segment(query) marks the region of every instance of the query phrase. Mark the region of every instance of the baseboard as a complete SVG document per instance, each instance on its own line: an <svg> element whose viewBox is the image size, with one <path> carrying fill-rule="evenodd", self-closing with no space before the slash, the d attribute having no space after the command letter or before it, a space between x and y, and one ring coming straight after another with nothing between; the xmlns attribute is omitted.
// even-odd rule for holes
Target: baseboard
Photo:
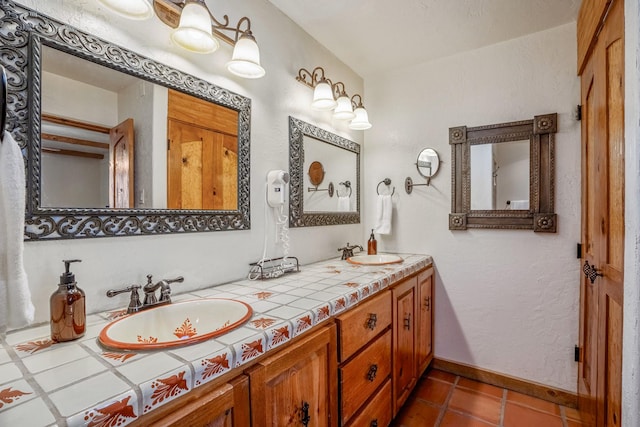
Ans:
<svg viewBox="0 0 640 427"><path fill-rule="evenodd" d="M432 365L433 368L471 379L511 390L545 400L561 405L576 408L578 400L577 394L564 390L510 376L468 365L460 363L437 358L434 358Z"/></svg>

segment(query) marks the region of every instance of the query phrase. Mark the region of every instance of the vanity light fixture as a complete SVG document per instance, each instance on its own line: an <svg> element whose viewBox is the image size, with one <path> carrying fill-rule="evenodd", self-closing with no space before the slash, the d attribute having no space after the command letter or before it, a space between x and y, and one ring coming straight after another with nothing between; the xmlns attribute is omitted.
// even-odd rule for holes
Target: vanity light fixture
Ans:
<svg viewBox="0 0 640 427"><path fill-rule="evenodd" d="M362 98L359 94L355 94L351 98L347 95L345 86L343 82L339 82L333 83L330 79L325 76L325 70L321 67L316 67L311 72L304 68L299 70L296 80L313 89L314 89L313 100L311 104L312 108L323 111L334 110L333 118L337 120L352 120L349 124L349 128L355 130L365 130L371 128L372 126L368 119L368 114L363 105Z"/></svg>
<svg viewBox="0 0 640 427"><path fill-rule="evenodd" d="M145 19L151 17L154 13L165 24L172 28L171 39L175 44L184 49L192 52L205 54L214 52L219 46L219 38L234 47L231 61L226 64L227 69L232 73L240 77L252 79L263 77L266 73L260 62L260 55L258 46L251 30L251 20L247 17L242 17L235 26L229 26L229 19L227 15L223 16L222 22L215 18L206 5L204 0L99 0L97 1L116 13L131 19ZM232 34L229 37L225 32Z"/></svg>

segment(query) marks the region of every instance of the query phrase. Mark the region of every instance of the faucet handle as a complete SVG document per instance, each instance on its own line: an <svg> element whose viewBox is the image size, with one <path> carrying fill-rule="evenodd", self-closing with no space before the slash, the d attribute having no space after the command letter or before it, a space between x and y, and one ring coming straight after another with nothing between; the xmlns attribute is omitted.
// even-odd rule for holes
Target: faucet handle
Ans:
<svg viewBox="0 0 640 427"><path fill-rule="evenodd" d="M165 279L164 281L168 284L177 283L181 283L184 281L184 277L182 276L180 276L174 279Z"/></svg>
<svg viewBox="0 0 640 427"><path fill-rule="evenodd" d="M135 284L122 289L115 290L113 289L106 292L107 297L113 297L119 294L129 292L131 293L129 306L127 308L127 314L130 314L139 311L143 306L140 300L138 291L142 286Z"/></svg>

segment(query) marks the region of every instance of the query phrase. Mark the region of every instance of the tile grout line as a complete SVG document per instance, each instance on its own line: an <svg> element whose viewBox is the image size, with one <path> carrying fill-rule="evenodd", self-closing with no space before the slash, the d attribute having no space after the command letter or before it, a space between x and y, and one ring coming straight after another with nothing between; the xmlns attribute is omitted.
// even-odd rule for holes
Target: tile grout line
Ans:
<svg viewBox="0 0 640 427"><path fill-rule="evenodd" d="M446 412L448 408L450 400L460 379L460 376L456 376L455 380L454 381L451 386L451 388L443 404L437 419L435 423L434 422L434 427L439 427L443 420Z"/></svg>

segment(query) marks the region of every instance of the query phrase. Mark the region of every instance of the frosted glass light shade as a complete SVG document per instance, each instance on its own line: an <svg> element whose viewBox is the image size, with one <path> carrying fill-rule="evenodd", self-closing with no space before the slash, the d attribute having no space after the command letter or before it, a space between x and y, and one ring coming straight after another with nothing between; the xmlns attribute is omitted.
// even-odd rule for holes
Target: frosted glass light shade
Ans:
<svg viewBox="0 0 640 427"><path fill-rule="evenodd" d="M114 12L126 18L137 20L142 20L150 18L153 14L153 9L150 0L97 0L104 6Z"/></svg>
<svg viewBox="0 0 640 427"><path fill-rule="evenodd" d="M317 83L314 89L314 95L311 107L317 110L327 111L332 109L336 107L337 103L333 96L333 92L331 87L328 82L324 79Z"/></svg>
<svg viewBox="0 0 640 427"><path fill-rule="evenodd" d="M357 107L354 111L355 117L350 123L348 127L354 130L365 130L371 128L372 126L368 119L368 114L366 110L362 107Z"/></svg>
<svg viewBox="0 0 640 427"><path fill-rule="evenodd" d="M337 105L334 111L333 118L339 120L350 120L354 118L355 114L353 111L351 101L349 97L343 94L337 100Z"/></svg>
<svg viewBox="0 0 640 427"><path fill-rule="evenodd" d="M197 53L210 53L215 51L219 46L219 42L212 34L212 27L209 12L203 4L195 2L190 2L185 5L181 13L179 25L171 34L172 41L177 45L187 50Z"/></svg>
<svg viewBox="0 0 640 427"><path fill-rule="evenodd" d="M250 35L243 34L238 40L235 45L232 56L232 60L227 63L227 68L231 73L244 78L254 79L263 77L265 74L265 70L260 64L260 54L259 49L254 37Z"/></svg>

